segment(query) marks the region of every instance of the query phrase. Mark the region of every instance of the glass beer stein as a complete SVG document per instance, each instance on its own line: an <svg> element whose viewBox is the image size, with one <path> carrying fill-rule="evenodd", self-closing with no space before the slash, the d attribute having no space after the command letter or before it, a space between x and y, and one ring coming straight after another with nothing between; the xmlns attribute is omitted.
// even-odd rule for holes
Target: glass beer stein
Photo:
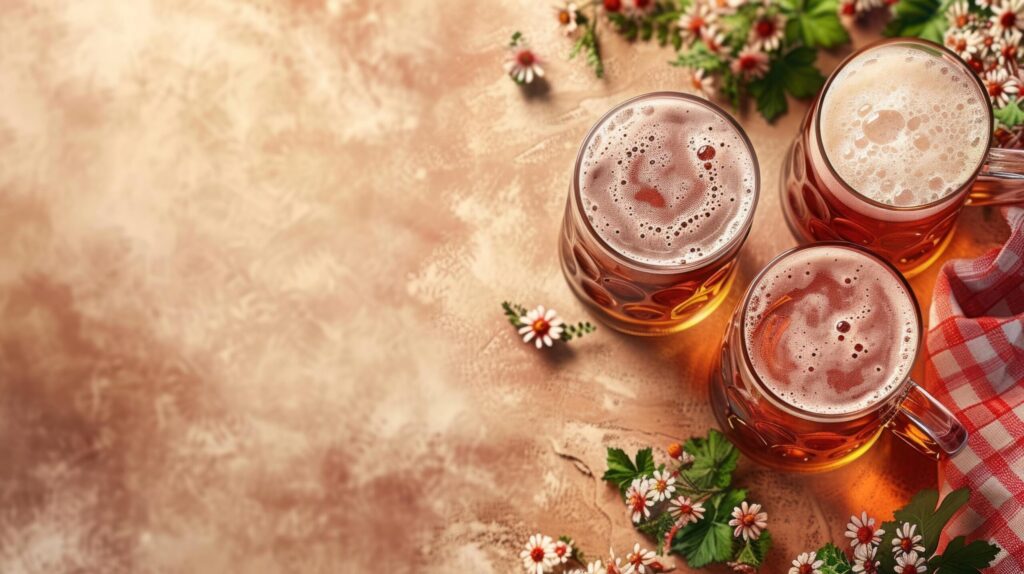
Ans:
<svg viewBox="0 0 1024 574"><path fill-rule="evenodd" d="M925 454L937 458L954 455L966 444L967 431L945 407L909 378L920 345L922 327L919 307L910 287L896 268L864 248L846 242L826 242L790 249L776 258L754 279L727 328L718 365L710 378L712 408L723 430L744 453L756 461L778 469L808 472L828 470L852 461L868 449L886 427Z"/></svg>
<svg viewBox="0 0 1024 574"><path fill-rule="evenodd" d="M611 110L591 129L578 152L560 237L560 264L571 289L606 323L617 330L636 335L658 335L676 332L693 325L712 312L726 296L734 277L737 254L749 231L759 192L759 170L753 147L737 122L721 109L703 99L681 93L657 92L630 99Z"/></svg>
<svg viewBox="0 0 1024 574"><path fill-rule="evenodd" d="M935 261L951 240L958 215L965 204L993 204L1020 201L1024 196L1024 151L991 149L992 110L984 85L966 64L946 48L918 39L892 39L876 43L851 55L833 73L809 110L784 163L781 186L783 210L789 227L799 241L845 240L865 246L893 263L909 278Z"/></svg>

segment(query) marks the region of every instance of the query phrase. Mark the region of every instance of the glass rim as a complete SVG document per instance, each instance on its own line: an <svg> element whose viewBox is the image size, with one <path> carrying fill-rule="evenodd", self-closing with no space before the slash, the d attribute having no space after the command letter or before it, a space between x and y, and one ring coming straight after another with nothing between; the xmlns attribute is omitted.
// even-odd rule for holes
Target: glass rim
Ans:
<svg viewBox="0 0 1024 574"><path fill-rule="evenodd" d="M992 126L994 121L993 109L982 80L958 55L942 45L919 38L907 38L902 37L882 39L871 43L855 51L842 60L832 72L821 89L814 112L814 131L819 151L830 174L848 191L859 199L873 206L892 211L910 212L933 208L944 203L953 201L959 198L969 189L984 167L988 152L991 148L993 140ZM979 90L988 112L988 141L985 153L972 173L956 191L930 202L911 206L898 206L880 202L862 194L847 182L835 169L831 160L826 152L821 134L821 117L824 102L829 90L839 73L854 60L873 50L888 45L908 44L920 49L934 50L966 72L968 76L973 79Z"/></svg>
<svg viewBox="0 0 1024 574"><path fill-rule="evenodd" d="M671 274L701 269L718 263L725 255L744 242L750 231L760 194L761 182L760 168L753 145L745 131L736 119L722 108L709 100L687 93L671 91L654 91L635 96L617 104L594 123L582 141L578 150L573 172L571 195L575 213L581 218L589 234L606 253L618 263L638 271L657 274ZM742 228L731 240L714 251L705 259L691 263L667 265L662 265L647 263L633 259L621 253L606 242L594 228L583 208L581 195L580 176L581 164L585 150L598 129L614 114L625 107L640 101L658 98L670 98L682 100L708 109L723 119L735 129L750 156L754 175L752 188L754 196L750 209L742 224Z"/></svg>
<svg viewBox="0 0 1024 574"><path fill-rule="evenodd" d="M825 422L839 422L855 419L878 410L885 403L895 396L908 392L912 383L912 368L920 353L923 342L923 322L920 305L909 282L893 264L866 248L851 242L841 241L821 241L790 248L777 255L766 264L751 281L740 305L737 309L739 321L741 354L746 367L753 377L759 390L768 398L773 405L802 419ZM745 321L751 297L762 278L783 259L806 249L837 247L859 252L885 267L901 284L912 304L916 321L917 340L911 362L906 374L900 382L873 404L855 411L834 414L813 412L793 405L779 396L766 385L755 368L750 357L745 329Z"/></svg>

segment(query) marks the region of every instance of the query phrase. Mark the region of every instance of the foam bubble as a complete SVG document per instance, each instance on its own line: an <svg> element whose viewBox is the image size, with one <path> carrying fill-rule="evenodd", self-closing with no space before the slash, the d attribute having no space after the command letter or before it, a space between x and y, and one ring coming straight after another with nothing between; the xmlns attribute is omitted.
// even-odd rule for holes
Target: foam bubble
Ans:
<svg viewBox="0 0 1024 574"><path fill-rule="evenodd" d="M754 370L768 388L798 408L821 414L845 414L867 408L899 386L909 373L918 344L918 329L916 309L911 295L893 272L879 262L857 250L838 246L817 246L792 253L774 264L753 286L744 321L744 338Z"/></svg>
<svg viewBox="0 0 1024 574"><path fill-rule="evenodd" d="M622 108L598 125L584 146L581 156L578 182L582 207L596 233L615 250L629 259L648 264L669 266L698 263L712 259L745 229L756 202L756 175L752 153L740 132L721 114L695 101L673 96L658 96L639 100Z"/></svg>
<svg viewBox="0 0 1024 574"><path fill-rule="evenodd" d="M845 66L834 79L822 104L820 129L825 152L841 178L863 195L883 203L900 206L923 205L944 197L959 189L969 180L983 160L991 127L984 93L966 70L948 64L940 55L905 46L885 45L876 48Z"/></svg>

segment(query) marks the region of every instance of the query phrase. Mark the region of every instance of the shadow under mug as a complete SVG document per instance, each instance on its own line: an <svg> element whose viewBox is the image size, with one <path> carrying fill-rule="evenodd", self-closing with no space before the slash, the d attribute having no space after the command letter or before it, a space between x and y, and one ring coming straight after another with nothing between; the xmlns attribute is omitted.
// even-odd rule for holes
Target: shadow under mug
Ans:
<svg viewBox="0 0 1024 574"><path fill-rule="evenodd" d="M755 277L729 323L718 362L712 371L710 389L712 409L722 429L744 454L764 465L785 471L816 472L834 469L853 461L873 445L884 429L889 429L922 453L936 459L955 455L967 442L967 431L950 411L910 378L911 367L919 351L922 337L920 309L908 283L895 267L864 248L845 242L823 242L794 248L777 256ZM762 293L770 273L777 267L788 273L793 260L812 261L806 272L825 271L837 255L851 259L876 277L885 277L905 312L907 334L917 337L904 361L895 362L893 380L873 400L856 409L828 412L821 407L814 410L768 384L751 359L753 352L765 353L761 338L772 335L767 344L782 345L782 335L773 331L747 333L748 318L766 322L767 308L752 311L752 300L758 292ZM771 309L794 313L796 308L783 309L783 305L807 305L796 291L770 293ZM811 377L816 390L819 384L822 393L835 392L827 384L828 372L822 367L817 377ZM832 327L823 323L820 331L808 335L812 341L834 334L823 332ZM845 286L828 284L818 296L832 296L830 289L841 289ZM782 346L786 359L799 364L791 349ZM780 325L795 328L790 315ZM857 334L857 326L847 333L851 338ZM852 287L860 288L855 279Z"/></svg>
<svg viewBox="0 0 1024 574"><path fill-rule="evenodd" d="M971 68L945 47L921 39L895 38L874 43L850 55L834 71L806 113L802 126L785 159L781 177L782 209L791 231L800 243L834 240L849 241L866 247L890 261L908 278L920 273L938 258L951 240L959 213L965 205L988 205L1024 202L1024 151L992 148L992 108L984 85ZM893 47L919 52L942 64L930 68L937 74L944 69L945 73L977 89L976 96L986 107L984 133L988 134L988 154L982 154L970 177L955 190L928 203L902 206L876 201L849 185L834 167L843 158L830 158L826 151L821 132L823 103L834 92L842 90L844 86L836 80L847 67L869 61L877 51ZM928 178L922 177L919 182L923 188Z"/></svg>

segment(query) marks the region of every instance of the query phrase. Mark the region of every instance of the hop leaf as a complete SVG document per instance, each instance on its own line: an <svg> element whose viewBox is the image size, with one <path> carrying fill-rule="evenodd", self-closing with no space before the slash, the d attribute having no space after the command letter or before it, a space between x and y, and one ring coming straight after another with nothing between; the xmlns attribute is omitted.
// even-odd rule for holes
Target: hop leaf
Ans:
<svg viewBox="0 0 1024 574"><path fill-rule="evenodd" d="M737 450L727 438L717 430L711 429L708 434L707 438L692 438L685 443L684 450L694 456L695 460L691 467L682 471L681 474L685 481L702 489L719 488L725 488L731 483L732 473L735 469L739 454Z"/></svg>

